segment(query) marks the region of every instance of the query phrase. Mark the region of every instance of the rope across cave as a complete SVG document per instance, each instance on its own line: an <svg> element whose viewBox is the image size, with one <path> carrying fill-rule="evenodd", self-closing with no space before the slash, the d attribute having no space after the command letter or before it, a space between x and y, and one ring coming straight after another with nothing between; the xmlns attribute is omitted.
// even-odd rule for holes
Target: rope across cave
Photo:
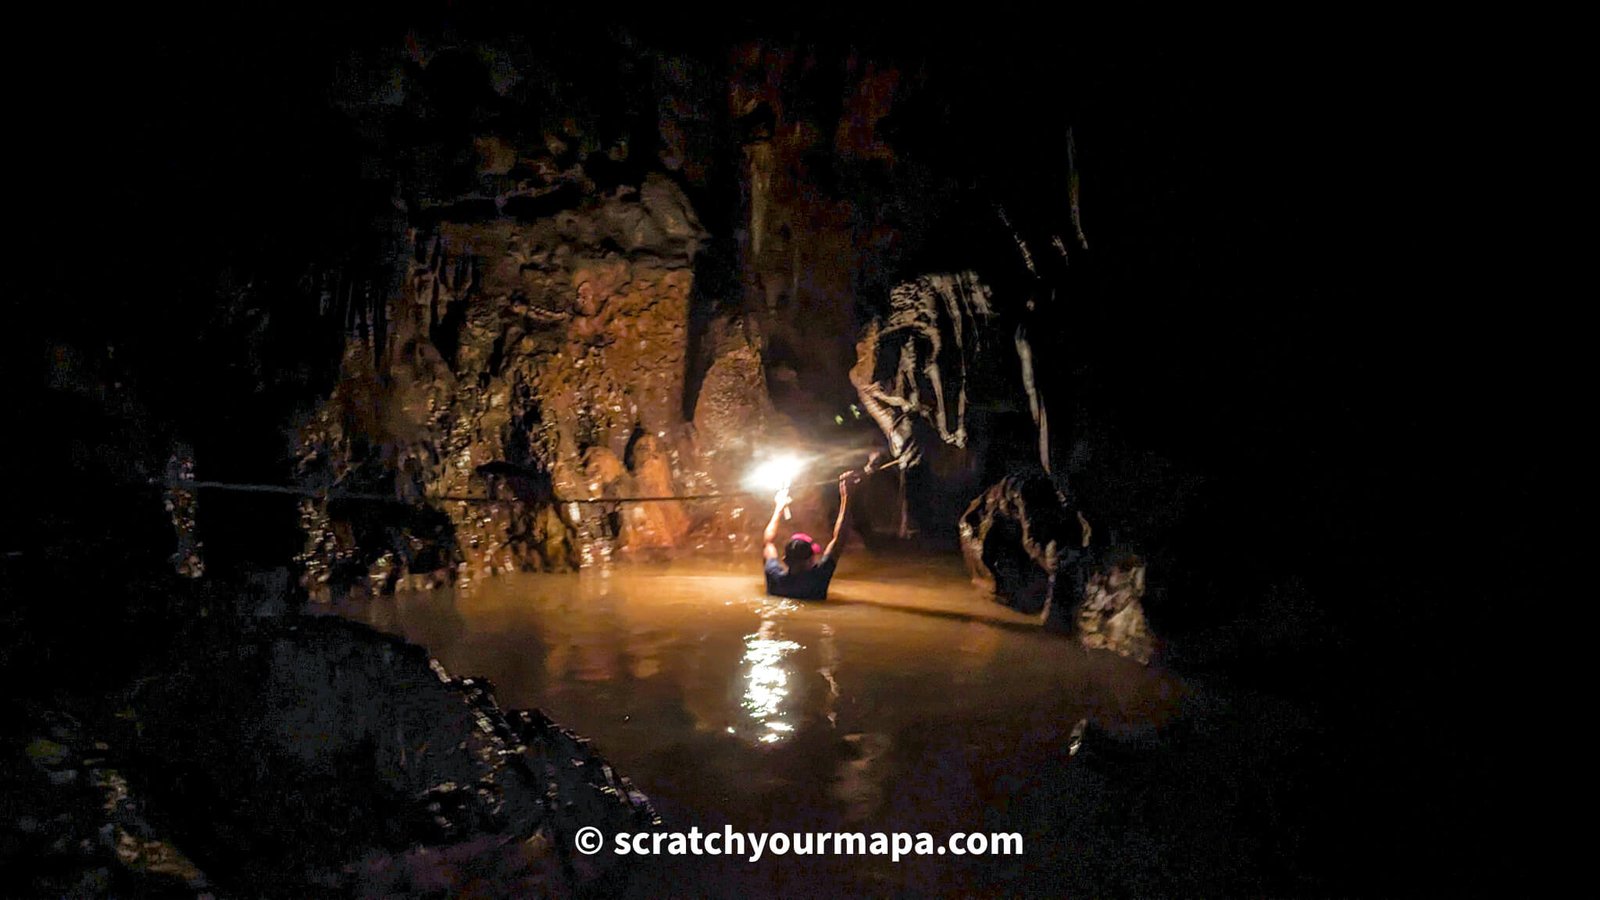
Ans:
<svg viewBox="0 0 1600 900"><path fill-rule="evenodd" d="M271 493L305 497L322 500L351 500L409 505L423 501L456 502L481 504L504 503L513 501L482 496L444 495L424 495L413 501L387 494L328 491L296 486L192 480L165 480L165 486L175 490L193 491L200 490L217 490L250 493ZM743 490L705 494L670 496L568 499L564 498L552 498L550 502L557 504L588 504L639 503L714 500L763 495L768 492ZM797 489L837 484L837 478L792 486Z"/></svg>

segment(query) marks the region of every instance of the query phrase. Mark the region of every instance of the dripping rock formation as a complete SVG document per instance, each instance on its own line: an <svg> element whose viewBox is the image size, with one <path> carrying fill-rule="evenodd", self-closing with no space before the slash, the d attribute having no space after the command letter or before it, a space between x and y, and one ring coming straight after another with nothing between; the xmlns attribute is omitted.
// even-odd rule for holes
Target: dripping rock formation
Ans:
<svg viewBox="0 0 1600 900"><path fill-rule="evenodd" d="M723 534L715 508L677 503L624 504L582 501L711 493L721 483L698 464L724 448L731 453L760 437L765 389L761 359L752 347L730 349L712 364L692 420L685 416L693 263L703 230L679 187L654 173L641 184L540 218L448 221L412 233L401 289L388 305L383 344L362 333L350 339L338 387L302 430L299 477L304 484L389 493L410 512L401 518L332 503L306 503L307 549L302 558L313 586L336 591L369 580L388 590L404 579L428 584L518 570L560 571L605 560L614 553L680 547L694 531Z"/></svg>

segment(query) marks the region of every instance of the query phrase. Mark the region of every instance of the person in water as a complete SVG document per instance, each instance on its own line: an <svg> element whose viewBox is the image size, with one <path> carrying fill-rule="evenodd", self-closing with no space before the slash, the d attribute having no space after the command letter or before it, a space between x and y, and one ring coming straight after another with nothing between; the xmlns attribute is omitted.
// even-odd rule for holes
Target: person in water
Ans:
<svg viewBox="0 0 1600 900"><path fill-rule="evenodd" d="M777 492L773 514L764 534L764 568L767 594L794 599L826 600L829 585L837 564L839 550L838 541L845 520L849 489L849 473L840 479L840 507L832 538L825 549L820 547L808 534L797 532L791 536L784 549L782 560L774 543L781 515L792 501L786 488Z"/></svg>

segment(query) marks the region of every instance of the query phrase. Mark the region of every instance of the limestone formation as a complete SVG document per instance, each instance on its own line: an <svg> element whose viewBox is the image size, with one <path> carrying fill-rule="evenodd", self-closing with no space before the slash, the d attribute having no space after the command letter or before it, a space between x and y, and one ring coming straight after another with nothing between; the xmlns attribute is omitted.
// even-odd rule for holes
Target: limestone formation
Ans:
<svg viewBox="0 0 1600 900"><path fill-rule="evenodd" d="M561 571L606 558L619 549L672 547L683 542L694 522L685 510L565 502L627 497L643 486L653 495L678 494L684 415L692 261L704 234L686 197L666 178L653 174L636 190L621 190L533 220L502 216L483 221L447 222L412 232L402 288L388 304L385 341L377 347L367 332L352 338L339 386L303 429L300 477L308 485L393 495L396 504L378 514L351 504L307 503L308 546L302 557L311 587L324 594L362 587L425 586L519 570Z"/></svg>
<svg viewBox="0 0 1600 900"><path fill-rule="evenodd" d="M1154 640L1145 617L1141 601L1145 593L1146 566L1141 558L1129 556L1117 560L1091 575L1074 623L1080 641L1085 647L1109 649L1148 664L1154 652Z"/></svg>
<svg viewBox="0 0 1600 900"><path fill-rule="evenodd" d="M996 601L1028 614L1043 614L1056 595L1058 581L1063 575L1063 563L1076 563L1088 534L1051 481L1042 475L1009 475L971 502L959 525L963 553L975 583L990 592Z"/></svg>
<svg viewBox="0 0 1600 900"><path fill-rule="evenodd" d="M1146 565L1138 556L1126 554L1098 562L1089 554L1092 533L1087 520L1043 473L1030 476L1009 475L974 499L959 523L961 547L974 583L1000 603L1025 613L1038 615L1045 626L1070 633L1085 647L1110 650L1149 663L1155 648L1141 602L1145 593Z"/></svg>
<svg viewBox="0 0 1600 900"><path fill-rule="evenodd" d="M239 648L197 652L197 665L152 679L143 689L140 717L128 736L143 764L159 763L153 785L167 811L182 813L181 844L207 860L223 860L232 879L273 895L304 895L311 884L340 895L358 888L377 894L412 894L415 880L427 874L445 884L492 868L499 882L546 894L597 888L624 874L613 857L566 865L555 848L570 847L579 827L596 826L607 832L651 830L661 823L649 800L582 740L535 710L507 710L497 704L491 683L453 676L417 646L332 617L305 620L254 635Z"/></svg>
<svg viewBox="0 0 1600 900"><path fill-rule="evenodd" d="M775 415L766 388L763 360L759 351L748 343L737 343L717 358L704 379L695 409L694 422L701 440L710 447L725 451L748 449L755 438Z"/></svg>

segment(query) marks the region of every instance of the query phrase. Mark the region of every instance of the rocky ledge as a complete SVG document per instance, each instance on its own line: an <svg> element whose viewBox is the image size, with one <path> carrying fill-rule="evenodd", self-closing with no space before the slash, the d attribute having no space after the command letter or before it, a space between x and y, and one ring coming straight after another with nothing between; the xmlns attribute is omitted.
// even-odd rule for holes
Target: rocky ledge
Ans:
<svg viewBox="0 0 1600 900"><path fill-rule="evenodd" d="M1044 626L1072 634L1085 648L1110 650L1148 664L1157 649L1142 606L1146 585L1146 562L1132 551L1094 551L1089 521L1046 475L1009 475L974 499L958 523L962 549L974 583L997 602L1027 614L1038 614Z"/></svg>
<svg viewBox="0 0 1600 900"><path fill-rule="evenodd" d="M586 825L608 832L649 830L661 824L649 800L585 741L534 710L504 710L486 680L453 677L420 648L343 620L310 617L271 627L225 650L191 656L179 670L146 678L126 695L123 710L95 725L57 711L32 715L33 727L14 734L7 773L8 795L31 797L30 807L4 823L8 857L32 861L20 884L50 895L126 893L401 896L456 894L492 885L494 894L563 895L624 887L632 873L612 857L572 854L573 834Z"/></svg>

